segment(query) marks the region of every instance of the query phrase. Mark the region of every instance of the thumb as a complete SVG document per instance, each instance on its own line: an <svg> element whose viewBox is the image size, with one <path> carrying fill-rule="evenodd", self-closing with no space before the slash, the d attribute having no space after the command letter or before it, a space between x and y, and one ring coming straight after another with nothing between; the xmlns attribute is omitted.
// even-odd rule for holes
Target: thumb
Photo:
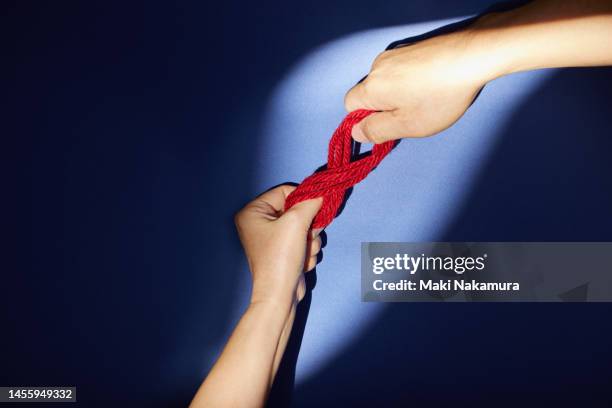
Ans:
<svg viewBox="0 0 612 408"><path fill-rule="evenodd" d="M322 205L323 199L322 197L318 197L318 198L306 200L295 205L285 212L281 218L289 217L293 220L296 220L298 224L306 229L309 229L312 221L319 211Z"/></svg>
<svg viewBox="0 0 612 408"><path fill-rule="evenodd" d="M380 143L404 137L409 131L406 127L406 121L399 115L397 110L392 111L384 111L371 114L355 125L352 129L352 136L355 141L363 143Z"/></svg>

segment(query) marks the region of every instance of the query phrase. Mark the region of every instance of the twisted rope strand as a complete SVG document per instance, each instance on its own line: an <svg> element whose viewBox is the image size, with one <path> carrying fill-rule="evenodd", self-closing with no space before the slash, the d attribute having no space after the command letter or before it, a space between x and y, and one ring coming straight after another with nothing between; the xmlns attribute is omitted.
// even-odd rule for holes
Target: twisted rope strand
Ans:
<svg viewBox="0 0 612 408"><path fill-rule="evenodd" d="M351 133L353 126L375 111L367 110L357 110L348 114L333 134L329 144L327 168L317 172L306 178L302 182L287 198L285 205L285 211L299 202L318 197L323 197L322 206L312 224L312 228L324 228L333 221L343 200L347 189L363 180L384 158L393 149L394 141L374 145L370 155L355 161L351 161L353 143Z"/></svg>

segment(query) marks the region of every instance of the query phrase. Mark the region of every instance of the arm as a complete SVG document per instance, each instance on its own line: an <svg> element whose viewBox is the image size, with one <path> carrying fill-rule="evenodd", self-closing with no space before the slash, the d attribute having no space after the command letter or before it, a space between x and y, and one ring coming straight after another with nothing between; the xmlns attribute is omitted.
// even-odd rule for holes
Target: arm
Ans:
<svg viewBox="0 0 612 408"><path fill-rule="evenodd" d="M404 47L384 52L377 57L367 78L348 92L345 100L346 110L367 109L381 111L369 116L353 129L353 136L356 141L378 143L388 140L406 137L419 137L432 135L449 127L461 117L482 87L491 80L515 72L544 68L612 65L612 0L584 0L576 1L538 0L508 12L487 14L466 28L456 32L438 36Z"/></svg>
<svg viewBox="0 0 612 408"><path fill-rule="evenodd" d="M296 205L286 212L282 213L286 197L295 187L281 186L263 194L240 211L236 217L236 223L240 238L246 253L253 280L253 287L250 305L240 320L219 358L197 392L191 404L192 407L259 407L263 406L284 352L291 330L297 304L305 294L304 273L315 268L317 255L321 247L320 231L310 230L310 226L321 205L321 199L309 200Z"/></svg>

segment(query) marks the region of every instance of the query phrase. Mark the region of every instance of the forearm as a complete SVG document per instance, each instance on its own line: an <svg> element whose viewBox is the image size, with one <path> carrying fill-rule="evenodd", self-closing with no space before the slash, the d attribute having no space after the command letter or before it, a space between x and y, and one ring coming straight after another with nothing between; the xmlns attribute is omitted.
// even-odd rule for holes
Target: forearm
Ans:
<svg viewBox="0 0 612 408"><path fill-rule="evenodd" d="M264 405L267 394L271 386L278 364L279 358L278 353L282 355L293 320L295 308L291 303L262 303L251 304L241 319L230 338L220 357L195 396L191 406L196 407L260 407Z"/></svg>
<svg viewBox="0 0 612 408"><path fill-rule="evenodd" d="M270 383L272 384L277 372L281 362L292 331L294 321L296 312L297 304L294 303L291 309L288 317L286 321L280 337L278 346L274 357L273 366Z"/></svg>
<svg viewBox="0 0 612 408"><path fill-rule="evenodd" d="M561 67L599 66L612 64L612 0L587 0L575 1L539 0L508 12L488 14L478 20L469 30L472 39L470 43L476 58L481 64L480 69L486 66L488 80L510 73L535 69Z"/></svg>

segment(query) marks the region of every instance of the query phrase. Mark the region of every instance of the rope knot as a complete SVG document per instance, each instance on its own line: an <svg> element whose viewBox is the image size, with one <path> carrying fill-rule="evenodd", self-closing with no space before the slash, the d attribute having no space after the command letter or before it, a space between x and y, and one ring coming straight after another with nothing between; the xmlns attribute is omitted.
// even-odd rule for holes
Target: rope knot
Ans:
<svg viewBox="0 0 612 408"><path fill-rule="evenodd" d="M323 170L316 172L305 179L287 198L285 205L285 211L299 202L319 197L323 197L322 207L313 221L312 228L324 228L332 222L342 204L347 189L364 179L384 158L393 148L394 142L390 141L375 145L368 156L352 161L353 143L351 132L353 126L375 111L368 110L357 110L348 114L333 134L329 144L327 166Z"/></svg>

